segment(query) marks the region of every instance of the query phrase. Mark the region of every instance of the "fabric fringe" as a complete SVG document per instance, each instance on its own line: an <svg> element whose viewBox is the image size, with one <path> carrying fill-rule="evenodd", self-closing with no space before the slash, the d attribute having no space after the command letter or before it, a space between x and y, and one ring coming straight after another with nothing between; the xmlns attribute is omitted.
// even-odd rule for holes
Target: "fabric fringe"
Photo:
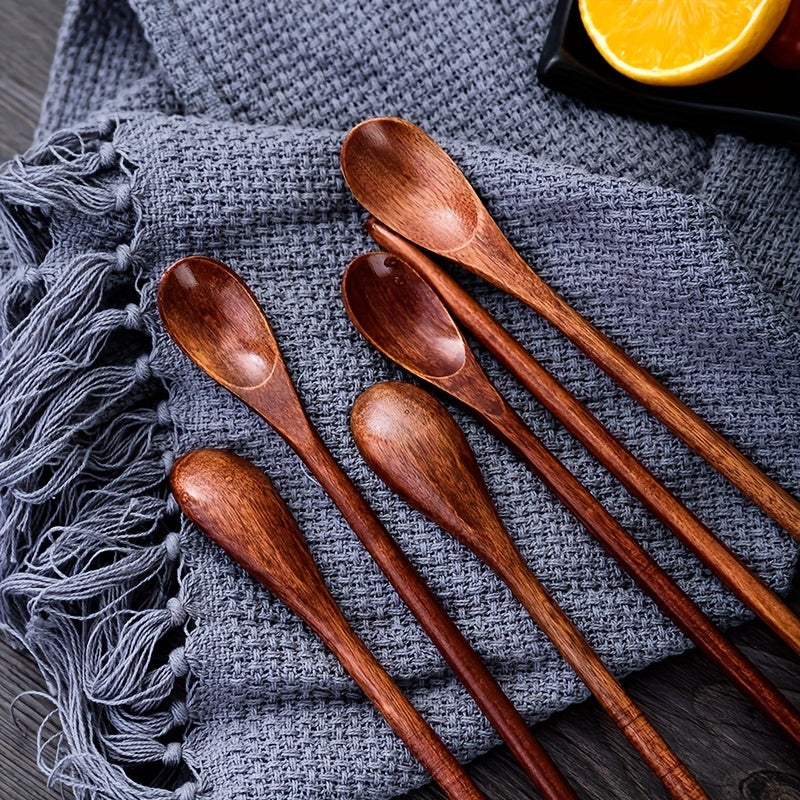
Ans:
<svg viewBox="0 0 800 800"><path fill-rule="evenodd" d="M152 332L143 316L137 264L137 219L131 196L135 168L113 146L114 121L106 121L92 129L56 133L49 141L10 163L0 176L0 229L12 258L0 278L0 569L0 629L32 653L56 702L60 733L45 738L49 717L40 728L39 765L52 784L69 788L79 800L110 798L117 800L191 800L201 792L182 758L182 732L190 721L185 700L186 657L182 646L187 622L179 573L180 541L177 507L167 488L173 432L165 389L151 374ZM77 219L93 234L91 251L59 240L60 221ZM155 762L163 764L154 785L141 782L142 770Z"/></svg>

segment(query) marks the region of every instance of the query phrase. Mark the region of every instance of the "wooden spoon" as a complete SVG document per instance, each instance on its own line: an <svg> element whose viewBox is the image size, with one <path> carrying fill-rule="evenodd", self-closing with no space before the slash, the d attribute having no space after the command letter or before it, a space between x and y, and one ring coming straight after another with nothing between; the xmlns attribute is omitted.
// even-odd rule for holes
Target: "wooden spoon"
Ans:
<svg viewBox="0 0 800 800"><path fill-rule="evenodd" d="M250 462L230 452L202 448L189 453L175 463L171 472L172 489L180 506L189 518L210 538L218 544L256 580L265 586L307 623L322 639L405 744L452 800L484 797L438 736L392 680L350 626L321 577L304 538L291 514L266 476Z"/></svg>
<svg viewBox="0 0 800 800"><path fill-rule="evenodd" d="M705 797L705 793L589 645L575 625L549 595L525 563L500 520L465 437L445 409L425 391L408 383L394 382L374 385L357 399L350 420L355 441L369 465L389 487L473 551L498 574L561 653L674 797Z"/></svg>
<svg viewBox="0 0 800 800"><path fill-rule="evenodd" d="M603 465L701 560L746 605L771 627L795 652L800 653L800 618L665 486L614 437L612 433L499 324L490 314L435 262L414 245L372 217L365 224L368 233L381 247L401 257L433 287L455 318L525 386Z"/></svg>
<svg viewBox="0 0 800 800"><path fill-rule="evenodd" d="M520 457L656 603L696 645L724 671L741 692L764 711L796 744L800 745L800 716L779 692L724 636L647 552L591 494L565 466L549 452L499 394L474 357L438 295L408 264L390 253L373 253L355 258L347 268L343 281L343 299L351 320L369 342L402 367L453 396L469 408Z"/></svg>
<svg viewBox="0 0 800 800"><path fill-rule="evenodd" d="M348 133L340 153L343 175L359 203L393 230L424 248L451 259L529 305L563 333L618 384L791 534L800 540L800 503L759 469L708 424L569 305L535 274L503 235L460 170L435 141L415 125L397 118L374 118L361 123Z"/></svg>
<svg viewBox="0 0 800 800"><path fill-rule="evenodd" d="M162 276L158 296L158 306L165 329L186 354L208 374L255 410L295 451L313 473L470 694L515 755L538 790L549 800L575 800L574 792L478 656L404 553L383 527L373 511L336 462L305 413L269 325L257 301L245 283L228 266L208 257L192 256L177 261Z"/></svg>

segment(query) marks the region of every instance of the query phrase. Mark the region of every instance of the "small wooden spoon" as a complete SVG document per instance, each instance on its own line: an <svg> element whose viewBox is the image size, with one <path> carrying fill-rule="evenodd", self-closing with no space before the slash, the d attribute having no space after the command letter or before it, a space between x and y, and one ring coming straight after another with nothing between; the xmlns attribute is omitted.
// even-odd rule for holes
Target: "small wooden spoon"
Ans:
<svg viewBox="0 0 800 800"><path fill-rule="evenodd" d="M724 636L647 552L538 439L500 395L477 362L438 295L422 277L397 256L385 253L372 253L354 258L345 272L342 289L345 306L354 325L371 344L401 366L452 396L468 407L517 454L679 628L724 671L741 692L766 713L796 743L800 746L800 716L779 692Z"/></svg>
<svg viewBox="0 0 800 800"><path fill-rule="evenodd" d="M473 551L498 574L561 653L674 797L706 797L705 793L607 668L562 609L557 605L524 562L501 521L465 437L445 409L425 391L408 383L395 382L373 385L356 400L350 420L354 439L368 464L390 488Z"/></svg>
<svg viewBox="0 0 800 800"><path fill-rule="evenodd" d="M158 306L165 329L186 354L211 377L254 409L294 450L310 469L475 701L510 748L537 789L549 800L575 800L575 793L444 608L327 449L302 406L269 325L254 295L237 274L217 260L193 255L175 262L162 276L158 296Z"/></svg>
<svg viewBox="0 0 800 800"><path fill-rule="evenodd" d="M461 171L434 140L413 124L397 118L377 118L364 121L349 132L341 149L341 164L344 177L359 203L389 227L421 247L451 259L529 305L563 333L618 384L791 534L800 540L800 503L759 469L708 424L554 292L522 259L494 222Z"/></svg>
<svg viewBox="0 0 800 800"><path fill-rule="evenodd" d="M795 652L800 653L800 618L665 486L614 437L612 433L528 352L473 298L435 262L414 245L372 217L364 223L367 231L380 247L401 257L432 286L456 319L490 352L634 495L744 603L775 631Z"/></svg>
<svg viewBox="0 0 800 800"><path fill-rule="evenodd" d="M171 472L172 489L181 508L202 531L220 546L256 580L268 588L316 632L415 756L452 800L484 797L438 736L392 680L350 626L321 577L304 538L291 514L266 476L250 462L228 451L204 449L191 452L175 462Z"/></svg>

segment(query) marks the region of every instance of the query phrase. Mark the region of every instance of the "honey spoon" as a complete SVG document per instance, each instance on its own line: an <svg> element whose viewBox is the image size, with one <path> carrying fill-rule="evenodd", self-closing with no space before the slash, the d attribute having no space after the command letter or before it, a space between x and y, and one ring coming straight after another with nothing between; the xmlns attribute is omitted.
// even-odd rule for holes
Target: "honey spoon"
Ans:
<svg viewBox="0 0 800 800"><path fill-rule="evenodd" d="M587 449L602 464L700 559L745 604L776 632L795 652L800 653L800 619L778 595L752 571L663 484L616 439L612 433L529 353L472 297L443 269L414 245L372 217L364 223L367 231L380 247L401 257L433 287L455 318L525 386Z"/></svg>
<svg viewBox="0 0 800 800"><path fill-rule="evenodd" d="M347 268L342 285L343 300L353 324L371 344L402 367L444 391L471 409L484 424L516 453L653 600L659 608L729 677L733 684L779 726L796 744L800 745L800 716L778 690L725 637L647 552L539 440L500 395L477 362L437 293L405 262L390 253L373 253L356 257Z"/></svg>
<svg viewBox="0 0 800 800"><path fill-rule="evenodd" d="M616 723L671 794L676 798L705 797L703 790L599 658L578 629L538 581L517 550L500 519L467 441L451 416L426 391L408 383L392 382L374 385L359 396L351 413L351 427L355 440L367 463L390 488L470 549L501 578Z"/></svg>
<svg viewBox="0 0 800 800"><path fill-rule="evenodd" d="M478 799L484 797L435 732L401 691L350 626L320 575L306 542L290 512L266 476L249 461L224 450L202 449L190 452L174 463L170 476L173 493L184 512L211 539L219 545L256 580L265 586L299 616L325 643L413 754L422 764L451 800Z"/></svg>
<svg viewBox="0 0 800 800"><path fill-rule="evenodd" d="M267 320L256 299L242 279L226 265L209 257L192 256L178 260L162 275L158 295L158 305L164 327L177 344L208 375L248 404L289 444L312 472L470 694L512 751L535 786L547 800L574 800L577 796L444 608L330 453L303 408Z"/></svg>
<svg viewBox="0 0 800 800"><path fill-rule="evenodd" d="M403 236L422 247L454 261L529 305L558 329L647 410L714 467L783 528L800 540L800 502L765 474L699 416L561 298L526 264L498 227L459 168L433 139L412 123L396 118L373 118L360 123L348 133L341 150L341 166L345 179L358 202L378 219Z"/></svg>

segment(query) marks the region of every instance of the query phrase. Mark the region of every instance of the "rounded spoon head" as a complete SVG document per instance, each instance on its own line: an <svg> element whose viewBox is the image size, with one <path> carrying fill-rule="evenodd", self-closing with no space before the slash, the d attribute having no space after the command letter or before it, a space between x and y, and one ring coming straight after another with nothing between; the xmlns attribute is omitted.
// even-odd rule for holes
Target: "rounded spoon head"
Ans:
<svg viewBox="0 0 800 800"><path fill-rule="evenodd" d="M408 264L396 256L381 251L358 256L347 266L342 283L343 300L350 319L366 339L387 356L414 374L433 381L453 375L463 368L470 356L466 342L440 298L428 283Z"/></svg>
<svg viewBox="0 0 800 800"><path fill-rule="evenodd" d="M265 474L249 461L229 451L213 449L197 449L179 458L172 467L170 481L174 495L184 513L211 539L220 546L255 579L264 585L308 621L314 618L313 609L321 605L327 594L303 536L289 510Z"/></svg>
<svg viewBox="0 0 800 800"><path fill-rule="evenodd" d="M164 327L173 339L189 357L214 379L231 390L253 388L266 382L272 374L280 355L273 334L255 297L239 276L223 263L206 256L188 256L177 261L166 270L160 281L158 293L158 307Z"/></svg>
<svg viewBox="0 0 800 800"><path fill-rule="evenodd" d="M355 442L368 465L391 489L490 564L495 564L499 554L513 547L498 515L475 458L463 433L446 409L425 390L406 382L385 382L371 386L356 399L351 415L351 428Z"/></svg>
<svg viewBox="0 0 800 800"><path fill-rule="evenodd" d="M364 121L352 129L345 138L340 155L342 172L354 196L363 207L387 225L423 247L441 253L457 250L469 243L477 228L482 205L470 184L458 167L434 140L412 123L396 118L375 118Z"/></svg>

